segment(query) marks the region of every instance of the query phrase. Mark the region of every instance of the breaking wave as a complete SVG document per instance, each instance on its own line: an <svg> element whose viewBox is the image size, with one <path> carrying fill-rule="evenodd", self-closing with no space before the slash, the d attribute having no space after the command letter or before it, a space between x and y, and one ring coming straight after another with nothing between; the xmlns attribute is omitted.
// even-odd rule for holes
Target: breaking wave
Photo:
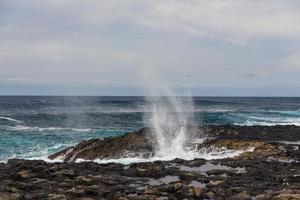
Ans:
<svg viewBox="0 0 300 200"><path fill-rule="evenodd" d="M33 131L37 132L52 131L66 131L83 132L88 132L92 131L92 129L86 128L72 128L54 127L34 127L22 125L18 125L16 126L8 126L7 128L14 131Z"/></svg>
<svg viewBox="0 0 300 200"><path fill-rule="evenodd" d="M20 123L22 121L19 120L7 117L0 116L0 120L4 120L14 122Z"/></svg>

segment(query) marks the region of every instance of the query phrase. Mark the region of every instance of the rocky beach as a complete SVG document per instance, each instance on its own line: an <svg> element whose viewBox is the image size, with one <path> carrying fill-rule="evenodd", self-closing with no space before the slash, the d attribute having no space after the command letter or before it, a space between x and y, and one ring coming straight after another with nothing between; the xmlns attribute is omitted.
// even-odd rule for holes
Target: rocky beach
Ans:
<svg viewBox="0 0 300 200"><path fill-rule="evenodd" d="M199 134L199 138L207 138L203 141L194 141L194 148L218 151L237 152L235 156L228 158L207 160L202 158L196 158L192 160L176 159L169 161L142 162L129 164L109 163L102 164L86 160L118 159L125 155L130 156L142 155L146 158L151 157L154 151L153 146L149 139L149 129L145 128L135 132L116 137L108 137L104 139L90 139L49 156L49 159L60 159L64 162L47 162L40 160L33 160L11 159L4 163L0 163L0 199L80 199L84 200L101 199L201 199L230 199L235 200L268 199L289 200L300 199L300 126L246 126L224 125L222 126L211 126L199 128L195 133ZM79 159L83 162L73 162Z"/></svg>

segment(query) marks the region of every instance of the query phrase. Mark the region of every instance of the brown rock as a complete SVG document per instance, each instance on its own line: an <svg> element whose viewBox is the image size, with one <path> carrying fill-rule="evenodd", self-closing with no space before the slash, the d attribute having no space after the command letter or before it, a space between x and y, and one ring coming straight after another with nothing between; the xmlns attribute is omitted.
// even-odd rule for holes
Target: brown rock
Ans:
<svg viewBox="0 0 300 200"><path fill-rule="evenodd" d="M174 190L175 192L181 189L183 185L181 182L176 182L178 183L174 183Z"/></svg>
<svg viewBox="0 0 300 200"><path fill-rule="evenodd" d="M20 176L19 177L23 179L27 179L29 177L30 173L30 171L28 170L24 170L19 172L16 174Z"/></svg>
<svg viewBox="0 0 300 200"><path fill-rule="evenodd" d="M248 191L244 191L239 193L238 194L233 196L228 199L232 200L251 200L251 196L246 192Z"/></svg>
<svg viewBox="0 0 300 200"><path fill-rule="evenodd" d="M220 185L224 184L224 181L222 180L217 180L215 181L210 181L206 186L210 188L219 186Z"/></svg>
<svg viewBox="0 0 300 200"><path fill-rule="evenodd" d="M12 193L11 195L10 193L9 199L13 200L17 200L22 199L22 195L19 193ZM0 198L1 200L1 196Z"/></svg>
<svg viewBox="0 0 300 200"><path fill-rule="evenodd" d="M65 195L63 194L49 194L48 197L49 200L66 200L67 199Z"/></svg>
<svg viewBox="0 0 300 200"><path fill-rule="evenodd" d="M206 191L202 188L198 187L194 187L194 191L195 197L199 197L203 196L203 195L205 192Z"/></svg>
<svg viewBox="0 0 300 200"><path fill-rule="evenodd" d="M92 184L92 180L89 178L84 176L80 176L76 178L76 182L79 184L90 185Z"/></svg>
<svg viewBox="0 0 300 200"><path fill-rule="evenodd" d="M277 200L300 200L300 194L280 194L276 196L272 199Z"/></svg>
<svg viewBox="0 0 300 200"><path fill-rule="evenodd" d="M7 194L0 192L0 199L3 200L9 200L9 196Z"/></svg>

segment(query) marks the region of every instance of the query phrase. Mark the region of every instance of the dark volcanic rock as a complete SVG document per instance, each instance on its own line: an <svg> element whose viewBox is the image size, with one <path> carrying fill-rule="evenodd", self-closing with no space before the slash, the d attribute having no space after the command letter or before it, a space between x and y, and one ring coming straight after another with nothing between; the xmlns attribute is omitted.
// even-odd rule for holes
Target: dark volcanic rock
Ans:
<svg viewBox="0 0 300 200"><path fill-rule="evenodd" d="M131 199L135 200L143 199L259 199L284 199L295 200L300 199L300 145L292 142L300 141L300 127L294 126L256 126L246 127L226 125L227 126L213 126L201 128L199 132L211 138L198 147L208 147L212 145L217 148L239 149L245 150L252 146L253 151L244 153L237 157L208 161L198 158L193 160L175 159L171 161L160 161L144 163L135 163L125 166L117 163L99 164L90 161L78 163L73 162L55 163L47 163L43 161L36 161L12 159L5 164L0 163L0 199L83 199L87 200L98 199L117 199L122 200ZM74 161L80 158L88 160L112 158L120 158L129 153L134 154L142 154L146 157L153 153L152 141L148 139L151 134L149 129L145 128L137 132L131 133L118 137L112 137L103 139L93 139L84 141L73 147L68 148L49 157L53 159L61 157L66 161ZM223 166L214 170L214 165ZM212 166L208 170L207 166Z"/></svg>
<svg viewBox="0 0 300 200"><path fill-rule="evenodd" d="M293 146L284 152L278 150L279 143L273 144L271 142L282 141L300 141L300 127L294 126L246 126L224 125L217 126L203 127L195 130L194 137L201 137L203 134L212 138L199 146L199 147L213 145L220 148L225 147L231 149L244 149L250 147L256 147L256 157L279 156L280 152L284 154L283 156L292 157L299 160L300 156L300 150L293 147ZM153 153L153 147L154 141L149 139L152 136L149 128L144 128L139 131L127 134L117 137L110 137L102 139L92 139L84 141L72 147L70 147L53 155L49 156L50 159L61 158L65 161L74 161L78 159L92 160L97 159L106 159L139 156L150 157ZM254 155L250 155L251 158Z"/></svg>
<svg viewBox="0 0 300 200"><path fill-rule="evenodd" d="M213 137L217 137L220 140L250 140L269 141L267 142L274 141L300 141L300 126L288 125L266 126L249 126L227 125L221 125L219 126L213 126L206 128L206 133Z"/></svg>
<svg viewBox="0 0 300 200"><path fill-rule="evenodd" d="M145 128L137 132L129 133L125 135L117 137L110 137L102 139L92 139L81 142L75 146L68 148L53 155L49 156L50 159L54 159L60 157L62 157L64 161L74 161L79 158L87 160L101 159L116 158L120 158L125 156L129 154L132 156L136 156L142 154L145 156L149 156L152 152L152 146L147 137L147 133L149 133L149 129Z"/></svg>

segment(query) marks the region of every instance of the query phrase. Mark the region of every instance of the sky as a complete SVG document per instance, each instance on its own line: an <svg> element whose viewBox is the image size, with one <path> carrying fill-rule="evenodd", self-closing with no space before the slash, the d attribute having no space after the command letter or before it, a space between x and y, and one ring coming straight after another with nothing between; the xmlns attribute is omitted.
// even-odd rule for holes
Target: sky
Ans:
<svg viewBox="0 0 300 200"><path fill-rule="evenodd" d="M166 85L179 95L186 91L196 96L300 96L300 1L294 0L128 0L0 0L0 95L143 95L149 95L149 89Z"/></svg>

